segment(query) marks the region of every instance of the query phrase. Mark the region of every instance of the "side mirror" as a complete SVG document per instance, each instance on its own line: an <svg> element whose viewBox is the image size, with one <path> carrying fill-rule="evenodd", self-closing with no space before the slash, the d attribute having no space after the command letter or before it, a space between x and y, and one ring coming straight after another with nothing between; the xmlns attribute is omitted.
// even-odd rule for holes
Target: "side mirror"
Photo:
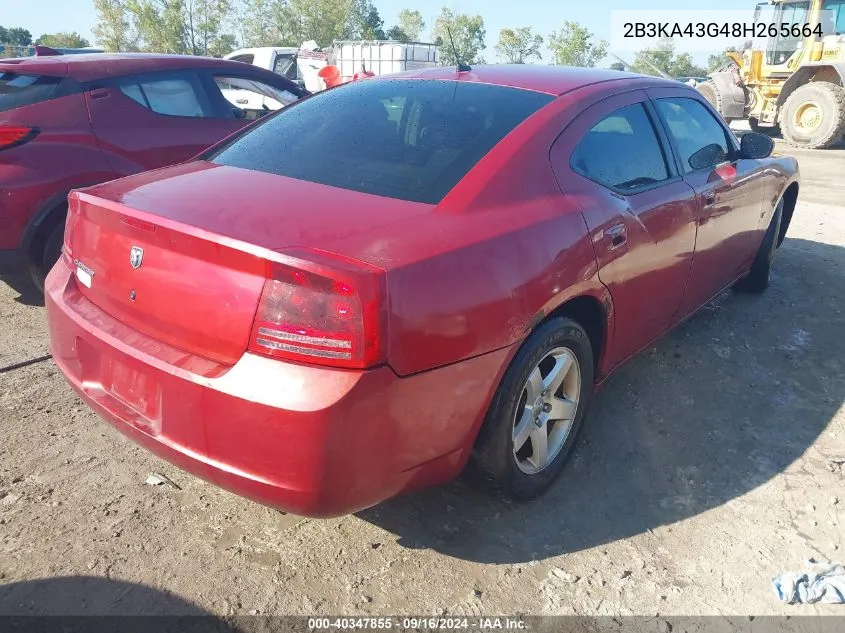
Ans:
<svg viewBox="0 0 845 633"><path fill-rule="evenodd" d="M740 156L744 159L761 159L769 157L773 151L774 147L774 141L767 135L755 132L748 132L743 134L740 140Z"/></svg>
<svg viewBox="0 0 845 633"><path fill-rule="evenodd" d="M231 109L235 119L245 119L246 117L246 111L240 108L234 107Z"/></svg>
<svg viewBox="0 0 845 633"><path fill-rule="evenodd" d="M726 158L724 150L719 144L714 143L703 147L690 156L689 161L690 167L694 170L699 170L713 167L725 161Z"/></svg>

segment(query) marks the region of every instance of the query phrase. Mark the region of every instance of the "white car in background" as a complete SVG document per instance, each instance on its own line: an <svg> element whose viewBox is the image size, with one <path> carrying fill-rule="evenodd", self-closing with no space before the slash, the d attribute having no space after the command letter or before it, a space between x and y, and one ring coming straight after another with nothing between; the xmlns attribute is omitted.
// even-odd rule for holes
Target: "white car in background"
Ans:
<svg viewBox="0 0 845 633"><path fill-rule="evenodd" d="M253 120L279 109L296 101L299 97L293 93L267 84L256 82L245 77L214 78L223 95L234 107L234 111L242 110L244 119Z"/></svg>
<svg viewBox="0 0 845 633"><path fill-rule="evenodd" d="M324 85L317 75L320 69L327 65L328 54L317 50L316 42L305 42L301 48L291 47L259 47L239 49L225 56L224 59L241 62L257 66L283 76L312 92L324 89Z"/></svg>

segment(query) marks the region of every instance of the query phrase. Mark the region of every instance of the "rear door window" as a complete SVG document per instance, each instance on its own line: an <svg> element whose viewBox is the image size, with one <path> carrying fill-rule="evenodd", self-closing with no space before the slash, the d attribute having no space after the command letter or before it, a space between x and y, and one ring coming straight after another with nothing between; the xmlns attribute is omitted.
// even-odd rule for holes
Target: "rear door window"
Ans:
<svg viewBox="0 0 845 633"><path fill-rule="evenodd" d="M734 147L725 128L707 109L704 105L695 99L687 98L661 98L654 101L656 108L665 121L676 144L685 172L712 168L730 159Z"/></svg>
<svg viewBox="0 0 845 633"><path fill-rule="evenodd" d="M649 116L642 103L636 103L622 108L605 117L590 129L579 142L572 154L570 163L573 170L598 183L621 192L626 192L652 186L670 178L667 163Z"/></svg>
<svg viewBox="0 0 845 633"><path fill-rule="evenodd" d="M213 117L213 112L196 74L191 71L170 72L151 75L126 77L118 79L117 86L122 93L139 104L158 114L169 116L197 118Z"/></svg>
<svg viewBox="0 0 845 633"><path fill-rule="evenodd" d="M53 97L62 81L60 77L20 74L12 72L0 72L0 112L9 110L47 100Z"/></svg>
<svg viewBox="0 0 845 633"><path fill-rule="evenodd" d="M530 115L554 99L548 94L494 85L433 80L380 79L353 82L290 106L227 144L207 157L215 163L266 172L381 196L432 204L436 204L503 138Z"/></svg>
<svg viewBox="0 0 845 633"><path fill-rule="evenodd" d="M285 55L281 54L276 56L274 63L273 72L286 77L294 81L302 78L299 75L295 55Z"/></svg>
<svg viewBox="0 0 845 633"><path fill-rule="evenodd" d="M298 100L299 96L292 92L269 84L251 77L220 74L213 74L214 85L220 92L220 96L226 100L231 111L235 113L236 118L242 118L253 120L280 109Z"/></svg>

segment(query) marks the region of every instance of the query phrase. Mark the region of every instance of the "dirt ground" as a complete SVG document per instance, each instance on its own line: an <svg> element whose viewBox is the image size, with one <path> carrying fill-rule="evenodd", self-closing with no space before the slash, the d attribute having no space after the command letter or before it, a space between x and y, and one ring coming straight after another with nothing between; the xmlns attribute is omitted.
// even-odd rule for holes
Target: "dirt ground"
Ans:
<svg viewBox="0 0 845 633"><path fill-rule="evenodd" d="M844 607L785 606L776 600L770 579L780 572L802 569L807 557L844 562L845 508L845 202L843 196L844 150L798 152L804 183L788 237L777 256L771 289L761 297L728 293L617 373L598 397L573 460L552 492L530 505L505 504L460 482L398 499L355 515L331 520L310 520L275 512L211 486L142 451L98 419L67 387L50 360L0 372L0 613L100 614L175 613L252 614L784 614L843 613ZM6 272L0 285L0 368L48 353L43 307L24 288L20 274ZM144 484L152 472L167 475L178 487Z"/></svg>

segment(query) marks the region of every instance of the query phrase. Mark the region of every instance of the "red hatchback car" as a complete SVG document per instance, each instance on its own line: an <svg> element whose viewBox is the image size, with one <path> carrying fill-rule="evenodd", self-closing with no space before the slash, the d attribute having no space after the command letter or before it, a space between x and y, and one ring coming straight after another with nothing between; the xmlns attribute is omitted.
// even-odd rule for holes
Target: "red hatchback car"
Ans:
<svg viewBox="0 0 845 633"><path fill-rule="evenodd" d="M699 93L679 83L611 71L534 66L491 66L458 73L447 67L355 82L298 102L186 164L130 177L71 194L63 254L46 281L47 309L54 361L81 397L115 427L162 457L220 486L263 503L302 515L329 516L366 508L398 493L451 480L471 460L498 488L521 500L541 493L562 470L595 389L614 368L733 284L754 292L765 289L774 252L783 239L799 193L795 159L770 157L772 140L751 132L740 143Z"/></svg>
<svg viewBox="0 0 845 633"><path fill-rule="evenodd" d="M269 111L308 94L290 80L260 68L236 62L199 57L131 54L99 54L0 59L0 250L20 250L28 259L34 279L39 285L60 254L69 190L185 161L244 126L250 120L263 115L240 104L258 103L250 97L258 94Z"/></svg>

